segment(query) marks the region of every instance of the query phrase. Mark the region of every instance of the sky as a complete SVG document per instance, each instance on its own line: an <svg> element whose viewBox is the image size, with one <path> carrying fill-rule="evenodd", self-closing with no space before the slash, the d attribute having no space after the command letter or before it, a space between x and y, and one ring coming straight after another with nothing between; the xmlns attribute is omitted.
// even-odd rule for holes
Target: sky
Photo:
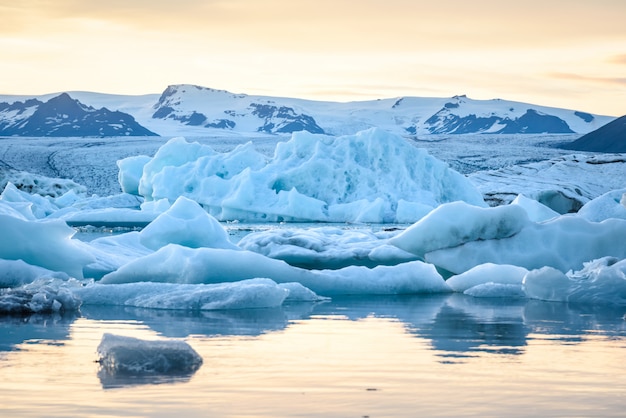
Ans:
<svg viewBox="0 0 626 418"><path fill-rule="evenodd" d="M626 0L473 0L417 0L0 0L0 94L33 95L76 90L120 94L160 93L170 84L192 84L239 93L338 101L366 100L404 96L447 97L464 94L473 99L499 98L615 116L626 115Z"/></svg>

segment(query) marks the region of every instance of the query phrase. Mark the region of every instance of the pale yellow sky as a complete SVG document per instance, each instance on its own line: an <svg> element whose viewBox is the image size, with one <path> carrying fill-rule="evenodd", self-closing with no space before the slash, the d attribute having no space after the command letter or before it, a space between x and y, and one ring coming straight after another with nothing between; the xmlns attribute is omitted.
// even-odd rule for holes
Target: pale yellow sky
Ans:
<svg viewBox="0 0 626 418"><path fill-rule="evenodd" d="M127 94L160 93L168 84L189 83L241 93L346 101L402 96L450 96L462 93L477 99L501 98L617 116L626 114L626 0L521 0L513 2L490 0L449 0L444 2L411 0L0 0L0 57L0 94L41 94L61 91L80 90Z"/></svg>

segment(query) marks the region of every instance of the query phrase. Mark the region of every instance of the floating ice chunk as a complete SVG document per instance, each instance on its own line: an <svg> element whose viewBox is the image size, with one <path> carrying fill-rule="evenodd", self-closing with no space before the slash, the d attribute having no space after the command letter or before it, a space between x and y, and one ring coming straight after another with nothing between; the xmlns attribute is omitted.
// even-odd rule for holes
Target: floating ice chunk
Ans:
<svg viewBox="0 0 626 418"><path fill-rule="evenodd" d="M540 222L552 219L561 215L559 213L544 205L536 200L528 198L521 194L520 193L511 203L511 205L518 205L522 207L527 213L530 220L534 222Z"/></svg>
<svg viewBox="0 0 626 418"><path fill-rule="evenodd" d="M573 269L580 269L586 261L607 256L626 258L626 246L623 241L626 236L626 220L616 219L609 219L599 223L590 222L577 216L562 216L552 220L536 224L529 224L516 234L507 238L473 241L457 247L438 250L426 254L425 260L458 275L478 265L488 263L516 265L530 270L548 266L564 272Z"/></svg>
<svg viewBox="0 0 626 418"><path fill-rule="evenodd" d="M7 203L14 204L21 209L20 211L27 219L31 219L35 218L39 219L44 218L59 209L58 207L51 202L51 200L37 194L30 194L18 189L13 183L8 183L0 196L0 200Z"/></svg>
<svg viewBox="0 0 626 418"><path fill-rule="evenodd" d="M210 215L195 202L184 197L179 197L167 211L160 215L140 232L140 241L145 247L156 250L168 244L173 243L193 248L203 247L240 249L229 241L228 234L215 218Z"/></svg>
<svg viewBox="0 0 626 418"><path fill-rule="evenodd" d="M371 269L361 266L352 266L337 270L327 270L316 272L317 276L316 281L302 283L319 294L330 296L337 295L384 294L444 293L452 291L433 265L417 261L413 261L393 266L378 266Z"/></svg>
<svg viewBox="0 0 626 418"><path fill-rule="evenodd" d="M564 273L551 267L544 267L540 269L530 271L525 277L523 283L524 290L529 298L551 301L592 304L608 304L626 306L626 260L619 260L613 257L605 257L586 263L580 271Z"/></svg>
<svg viewBox="0 0 626 418"><path fill-rule="evenodd" d="M0 215L0 231L2 231L2 238L0 242L0 259L15 260L21 259L30 264L56 271L64 272L74 277L83 278L83 267L95 260L84 244L71 238L75 234L75 230L67 226L66 222L59 220L30 221L21 216L12 216L3 211Z"/></svg>
<svg viewBox="0 0 626 418"><path fill-rule="evenodd" d="M434 266L416 261L391 267L381 266L371 269L353 266L338 270L310 271L291 266L280 260L275 260L249 251L206 248L194 249L173 244L169 244L153 253L130 262L102 278L100 283L107 284L139 282L144 281L178 283L217 283L237 281L261 277L269 278L279 283L298 282L317 293L326 296L342 294L394 294L448 292L449 288Z"/></svg>
<svg viewBox="0 0 626 418"><path fill-rule="evenodd" d="M290 141L278 144L271 160L253 150L251 142L228 153L217 153L209 147L176 138L163 145L147 164L142 160L119 163L120 170L129 172L119 174L127 190L134 190L134 183L131 179L137 176L138 167L143 164L143 174L136 189L147 200L166 198L173 201L182 195L198 202L219 220L284 221L384 222L401 221L416 221L430 208L446 202L462 200L475 205L485 205L481 195L469 180L423 150L415 147L402 138L378 129L372 129L353 135L336 138L302 132L294 133Z"/></svg>
<svg viewBox="0 0 626 418"><path fill-rule="evenodd" d="M134 260L124 265L117 270L104 276L100 282L105 284L126 283L144 281L189 284L231 282L260 277L269 278L278 282L298 281L298 276L308 275L307 271L294 268L279 260L274 260L252 252L238 250L207 248L192 248L181 246L177 244L168 244L155 252Z"/></svg>
<svg viewBox="0 0 626 418"><path fill-rule="evenodd" d="M442 205L435 209L416 223L400 234L390 240L391 244L423 258L426 253L440 249L458 246L471 241L497 239L509 237L517 233L530 223L525 210L520 205L510 205L491 208L482 208L459 201Z"/></svg>
<svg viewBox="0 0 626 418"><path fill-rule="evenodd" d="M31 265L21 260L4 260L0 259L0 288L6 288L15 287L30 283L40 278L55 278L68 281L69 277L66 273L53 271L40 267Z"/></svg>
<svg viewBox="0 0 626 418"><path fill-rule="evenodd" d="M142 176L144 167L151 159L150 157L142 155L125 158L116 162L119 169L118 174L118 181L123 192L138 195L139 193L139 183Z"/></svg>
<svg viewBox="0 0 626 418"><path fill-rule="evenodd" d="M272 258L283 260L292 265L307 268L321 269L326 268L333 269L345 267L351 265L363 265L372 267L383 264L392 265L414 260L416 256L389 244L388 239L390 233L382 231L377 233L363 230L354 230L336 227L322 227L306 229L297 228L281 229L274 229L251 233L242 238L237 245L243 249L256 252Z"/></svg>
<svg viewBox="0 0 626 418"><path fill-rule="evenodd" d="M59 279L45 279L39 278L32 282L19 287L6 289L0 289L0 313L9 314L52 313L66 312L78 310L81 304L80 299L76 297L71 289L80 285L73 280L67 281Z"/></svg>
<svg viewBox="0 0 626 418"><path fill-rule="evenodd" d="M92 225L93 226L144 226L153 220L170 206L168 201L163 202L159 201L146 204L139 196L123 193L117 195L106 197L95 197L79 200L72 205L61 209L54 213L48 216L48 218L61 218L71 225L76 226Z"/></svg>
<svg viewBox="0 0 626 418"><path fill-rule="evenodd" d="M178 340L159 340L151 341L105 333L97 349L100 366L110 375L150 375L154 374L165 375L187 375L195 373L203 363L201 356L186 342Z"/></svg>
<svg viewBox="0 0 626 418"><path fill-rule="evenodd" d="M599 222L611 218L626 219L626 205L619 202L626 202L626 189L619 189L604 194L592 200L584 205L577 213L578 216L593 222Z"/></svg>
<svg viewBox="0 0 626 418"><path fill-rule="evenodd" d="M78 200L73 203L71 207L81 210L86 210L109 209L113 208L126 209L139 209L144 200L139 196L126 193L122 193L104 197L94 196Z"/></svg>
<svg viewBox="0 0 626 418"><path fill-rule="evenodd" d="M88 225L95 226L124 226L128 227L143 226L149 223L158 217L159 213L133 209L124 208L88 209L78 210L72 208L68 210L61 210L50 216L49 219L56 218L62 219L69 224L75 226L84 226Z"/></svg>
<svg viewBox="0 0 626 418"><path fill-rule="evenodd" d="M156 309L199 311L235 309L271 308L280 306L290 293L286 288L278 286L274 281L267 279L252 279L231 283L203 284L185 284L142 282L122 284L104 284L96 283L75 290L75 294L82 300L84 305L112 305Z"/></svg>
<svg viewBox="0 0 626 418"><path fill-rule="evenodd" d="M475 267L463 273L450 277L446 282L454 292L464 292L473 287L483 284L490 283L508 285L515 285L521 287L522 282L524 277L528 271L524 268L511 265L499 265L490 263L486 263Z"/></svg>
<svg viewBox="0 0 626 418"><path fill-rule="evenodd" d="M481 298L525 298L526 294L523 289L521 284L515 284L493 283L489 282L487 283L479 284L464 291L464 294L474 297Z"/></svg>
<svg viewBox="0 0 626 418"><path fill-rule="evenodd" d="M324 301L329 300L329 298L317 295L316 293L300 284L301 283L294 282L290 283L283 283L278 286L289 291L288 295L285 301L292 302L311 302Z"/></svg>

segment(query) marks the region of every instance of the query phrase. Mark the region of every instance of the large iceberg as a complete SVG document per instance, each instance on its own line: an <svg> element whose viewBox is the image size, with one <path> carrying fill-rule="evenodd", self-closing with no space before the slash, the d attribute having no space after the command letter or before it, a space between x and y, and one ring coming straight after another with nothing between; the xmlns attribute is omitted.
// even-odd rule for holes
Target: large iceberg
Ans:
<svg viewBox="0 0 626 418"><path fill-rule="evenodd" d="M219 153L205 145L190 143L181 138L174 138L160 148L151 159L135 157L119 162L121 186L126 193L138 193L148 200L169 199L172 203L181 195L198 202L210 213L220 220L276 221L373 222L415 222L438 204L460 200L479 206L485 205L481 195L469 180L423 150L412 145L402 138L379 129L371 129L349 136L331 137L303 132L294 133L290 141L277 144L273 158L269 159L254 150L251 143L239 146L229 153ZM137 184L138 172L142 174Z"/></svg>

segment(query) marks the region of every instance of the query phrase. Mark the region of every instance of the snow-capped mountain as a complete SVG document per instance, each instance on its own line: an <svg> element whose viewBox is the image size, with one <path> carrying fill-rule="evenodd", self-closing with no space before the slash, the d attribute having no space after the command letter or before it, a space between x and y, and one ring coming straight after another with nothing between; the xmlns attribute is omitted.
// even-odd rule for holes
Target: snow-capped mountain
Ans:
<svg viewBox="0 0 626 418"><path fill-rule="evenodd" d="M83 136L150 136L156 134L138 124L131 115L118 111L111 111L104 107L97 109L83 104L79 101L71 98L67 93L63 93L44 102L37 99L28 99L23 102L17 101L10 103L4 102L0 104L0 135L13 136L51 136L60 137Z"/></svg>
<svg viewBox="0 0 626 418"><path fill-rule="evenodd" d="M372 127L379 127L403 135L498 133L508 134L523 133L587 133L614 119L577 111L560 109L502 100L473 100L463 96L448 98L424 98L410 97L346 103L326 102L297 99L233 94L226 91L188 85L176 85L167 87L156 104L151 118L171 121L183 125L242 132L288 133L299 130L336 135L349 134Z"/></svg>
<svg viewBox="0 0 626 418"><path fill-rule="evenodd" d="M240 94L191 85L171 85L160 95L128 96L81 92L69 92L71 96L90 106L109 108L132 115L139 124L162 136L195 135L287 134L301 130L332 135L345 135L373 127L378 127L403 136L421 136L433 134L477 134L482 133L505 134L585 134L601 127L616 118L571 110L555 108L498 99L488 100L474 100L464 96L441 98L406 97L344 103ZM43 100L48 96L41 96L33 99ZM22 97L25 102L34 98ZM10 101L0 96L0 101Z"/></svg>

